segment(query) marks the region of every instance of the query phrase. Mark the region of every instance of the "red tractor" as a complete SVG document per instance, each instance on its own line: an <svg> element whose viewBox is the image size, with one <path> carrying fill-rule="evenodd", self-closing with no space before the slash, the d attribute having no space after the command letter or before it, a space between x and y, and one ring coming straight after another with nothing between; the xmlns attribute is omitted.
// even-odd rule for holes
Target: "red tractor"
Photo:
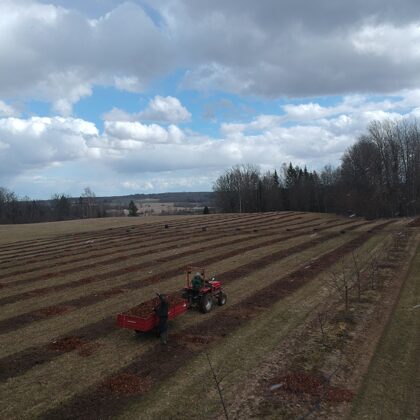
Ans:
<svg viewBox="0 0 420 420"><path fill-rule="evenodd" d="M210 312L216 302L222 307L227 301L227 295L222 291L221 282L217 281L213 278L209 280L205 278L205 269L189 266L186 268L186 287L180 291L167 295L170 305L167 319L171 320L185 313L190 308L198 308L204 313ZM158 298L154 298L138 305L125 312L121 313L117 315L117 322L119 327L134 330L139 333L155 330L159 323L159 319L155 312L155 308L159 303ZM197 275L192 276L193 272Z"/></svg>
<svg viewBox="0 0 420 420"><path fill-rule="evenodd" d="M216 280L214 277L206 280L204 268L188 266L186 270L186 286L183 290L182 297L188 301L188 306L192 308L199 308L201 312L206 313L210 312L216 301L219 306L223 306L227 301L227 297L222 289L221 282Z"/></svg>

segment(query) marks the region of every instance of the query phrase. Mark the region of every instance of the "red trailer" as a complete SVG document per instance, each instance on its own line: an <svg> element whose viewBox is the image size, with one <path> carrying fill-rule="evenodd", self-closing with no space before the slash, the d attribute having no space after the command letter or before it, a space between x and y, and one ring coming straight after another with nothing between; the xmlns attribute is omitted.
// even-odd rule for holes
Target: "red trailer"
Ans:
<svg viewBox="0 0 420 420"><path fill-rule="evenodd" d="M134 330L137 332L147 332L152 330L158 326L159 322L158 316L155 313L153 308L157 306L158 302L156 298L143 303L133 308L126 312L117 315L117 323L120 328L125 328ZM176 299L169 299L170 304L168 314L168 319L171 320L186 312L188 308L187 300L181 298L177 296Z"/></svg>
<svg viewBox="0 0 420 420"><path fill-rule="evenodd" d="M205 279L205 272L203 268L188 266L186 270L186 286L179 292L166 295L169 304L168 319L171 320L184 313L190 308L198 308L204 313L210 312L213 308L216 301L220 307L226 304L227 298L226 294L223 292L221 283L214 278L210 279ZM151 331L159 325L159 318L154 311L160 303L159 298L154 298L138 305L123 313L117 314L117 323L119 327L134 330L139 333ZM199 275L201 283L198 288L192 286L190 277L194 271Z"/></svg>

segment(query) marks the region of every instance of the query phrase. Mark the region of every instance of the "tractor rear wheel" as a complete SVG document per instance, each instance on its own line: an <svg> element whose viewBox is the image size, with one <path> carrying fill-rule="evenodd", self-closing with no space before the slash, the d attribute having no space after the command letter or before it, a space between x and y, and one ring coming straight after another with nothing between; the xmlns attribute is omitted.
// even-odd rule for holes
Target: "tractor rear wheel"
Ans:
<svg viewBox="0 0 420 420"><path fill-rule="evenodd" d="M226 304L227 300L227 295L225 293L221 292L218 297L218 302L219 306L222 306Z"/></svg>
<svg viewBox="0 0 420 420"><path fill-rule="evenodd" d="M213 302L212 297L210 294L206 294L202 296L200 300L200 308L201 312L206 313L210 312L213 307Z"/></svg>

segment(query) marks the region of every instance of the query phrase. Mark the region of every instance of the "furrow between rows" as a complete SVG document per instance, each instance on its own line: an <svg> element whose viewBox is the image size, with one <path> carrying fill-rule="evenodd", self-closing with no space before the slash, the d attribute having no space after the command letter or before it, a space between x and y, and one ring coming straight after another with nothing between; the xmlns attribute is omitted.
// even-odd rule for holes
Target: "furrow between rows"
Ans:
<svg viewBox="0 0 420 420"><path fill-rule="evenodd" d="M76 249L82 245L89 245L94 242L100 243L102 242L106 243L110 240L125 240L127 236L140 235L150 235L162 232L171 232L185 229L185 225L192 228L203 225L201 221L192 220L187 221L182 224L179 222L173 226L168 230L164 229L164 224L160 223L156 223L146 229L141 229L137 226L131 226L124 228L123 232L111 230L96 232L88 237L82 239L76 238L63 238L52 241L51 244L43 244L39 246L39 251L37 247L28 247L28 250L25 254L24 250L9 248L8 252L2 253L0 263L10 262L10 257L14 262L24 258L42 255L47 251L51 250L55 252L58 249L65 250ZM222 226L226 223L234 222L237 220L241 223L252 219L251 215L246 217L228 219L225 223L223 220L207 221L204 225L213 226ZM262 216L254 217L256 219L267 217L273 217L273 215L267 214ZM9 258L7 261L3 258Z"/></svg>
<svg viewBox="0 0 420 420"><path fill-rule="evenodd" d="M41 267L21 269L16 271L8 272L0 275L0 280L14 276L40 271L48 267L59 265L69 264L77 262L82 262L91 258L98 258L103 256L112 255L117 252L127 252L127 248L131 251L144 247L144 244L149 244L151 239L153 241L162 237L166 239L160 243L169 243L186 237L185 230L177 234L164 235L160 236L156 235L149 237L142 237L140 242L137 238L131 239L127 239L117 246L112 242L109 246L97 247L92 254L86 255L86 250L82 251L84 256L63 261L60 260L54 264L48 256L44 259L49 262L48 266L43 265ZM259 229L265 226L273 225L277 221L279 226L284 226L283 220L289 222L293 220L300 220L301 217L292 218L282 217L278 217L262 222L252 222L252 225ZM193 233L189 236L191 238L204 236L204 240L208 236L220 235L220 233L216 233L212 231L205 232ZM99 252L108 249L112 250L104 253ZM29 261L25 260L25 266L28 267ZM5 282L2 287L11 283L9 282ZM233 234L224 233L225 236ZM35 262L40 263L38 258ZM311 220L315 220L320 218L309 219ZM72 255L66 254L67 257Z"/></svg>
<svg viewBox="0 0 420 420"><path fill-rule="evenodd" d="M102 385L117 375L128 374L143 378L147 377L150 385L149 389L168 378L186 363L211 346L212 341L217 342L240 328L279 301L290 295L314 279L340 258L345 256L361 246L376 233L392 222L386 222L377 226L370 232L365 232L332 251L322 255L308 267L301 267L288 274L277 279L270 285L258 291L244 300L228 307L218 313L213 317L198 323L193 327L188 328L182 332L198 339L204 335L209 339L205 341L197 340L197 345L193 349L180 339L174 337L167 352L159 351L159 345L154 346L139 358L104 380L94 388L75 395L67 401L43 414L44 419L64 419L113 418L120 414L134 398L139 399L138 395L134 397L114 393L108 388Z"/></svg>
<svg viewBox="0 0 420 420"><path fill-rule="evenodd" d="M96 292L77 299L68 300L60 303L60 307L46 307L33 311L24 313L11 318L4 319L0 321L0 334L4 334L22 327L34 322L42 320L46 317L57 316L72 310L94 304L103 300L108 299L114 295L107 290L100 292ZM156 260L144 262L122 269L114 270L102 274L100 278L95 275L85 277L81 279L60 285L52 286L42 289L38 289L38 294L47 294L61 290L73 288L97 282L106 279L112 279L127 272L139 271L156 265ZM287 236L273 237L258 244L254 243L245 246L208 257L195 262L196 265L205 266L214 262L234 256L258 248L270 246L276 243L307 234L305 231ZM181 266L177 266L158 275L154 274L144 279L129 282L119 286L119 293L126 293L129 289L140 288L155 283L176 275L182 270L185 263ZM0 303L15 303L34 296L34 290L25 294L9 296L0 300ZM184 257L192 258L191 249L184 252L163 258L160 258L159 262L165 262L178 260ZM196 249L194 253L204 252L210 250L214 250L218 247L212 245ZM221 244L220 247L225 247L231 245L236 245L241 242L236 239ZM335 227L332 224L326 227L318 229L318 232ZM255 240L255 236L242 241ZM337 235L336 232L330 235ZM345 223L354 223L348 221Z"/></svg>
<svg viewBox="0 0 420 420"><path fill-rule="evenodd" d="M254 260L241 266L219 273L218 277L222 280L225 285L235 281L243 276L247 276L273 262L276 262L314 247L340 235L336 232L323 235L323 236L271 254ZM50 351L46 346L35 346L9 356L7 356L0 360L0 380L5 380L8 378L19 375L37 365L45 363L60 355L60 353ZM68 335L87 337L92 341L107 335L115 330L115 317L111 316L69 332ZM370 222L356 224L347 229L350 231L370 223ZM165 279L175 275L179 274L179 270L166 272ZM139 281L132 288L137 289L141 286L147 286ZM219 258L210 258L206 261L217 262ZM162 277L160 281L165 281Z"/></svg>
<svg viewBox="0 0 420 420"><path fill-rule="evenodd" d="M205 241L199 239L178 245L153 247L145 249L139 252L124 252L120 255L100 261L95 261L83 266L78 265L54 272L49 272L25 279L13 280L7 283L3 283L3 292L4 297L0 299L0 303L11 303L7 301L12 298L15 294L6 294L8 290L17 287L30 286L46 280L63 279L65 282L57 284L54 280L54 285L23 291L23 293L30 293L33 295L38 295L48 291L48 287L62 287L62 284L71 283L75 280L69 280L64 277L74 274L82 274L86 270L108 267L124 263L131 260L146 256L153 256L169 250L177 249L177 255L170 254L167 258L176 258L192 252L202 252L208 249L217 249L229 245L239 244L252 240L264 239L273 235L276 231L271 229L269 235L267 232L250 234L226 241L223 239L232 235L218 235ZM104 278L112 278L107 276L136 271L149 266L141 264L149 264L153 261L156 263L160 261L149 260L132 265L124 265L111 271L99 272L94 275L90 275L82 277L79 276L77 281L83 283L85 278L88 283L93 277ZM317 229L326 229L334 226L333 224L327 225L323 228L319 227L319 223L303 224L296 230L318 226ZM189 247L203 243L207 244L192 250L181 252L183 247ZM295 229L289 229L289 231L295 231ZM284 234L282 231L276 234ZM275 227L280 227L280 223Z"/></svg>

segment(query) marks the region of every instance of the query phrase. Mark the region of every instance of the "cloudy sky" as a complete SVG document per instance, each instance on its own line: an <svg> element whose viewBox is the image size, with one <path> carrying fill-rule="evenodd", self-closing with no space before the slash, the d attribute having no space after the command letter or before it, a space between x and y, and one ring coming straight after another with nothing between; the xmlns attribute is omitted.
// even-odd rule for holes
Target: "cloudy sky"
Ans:
<svg viewBox="0 0 420 420"><path fill-rule="evenodd" d="M79 195L87 185L98 195L210 190L215 177L234 164L257 163L263 171L276 168L289 161L318 170L328 163L337 165L341 155L373 119L420 117L420 2L416 0L282 0L131 0L0 0L0 185L32 198L48 198L54 193Z"/></svg>

